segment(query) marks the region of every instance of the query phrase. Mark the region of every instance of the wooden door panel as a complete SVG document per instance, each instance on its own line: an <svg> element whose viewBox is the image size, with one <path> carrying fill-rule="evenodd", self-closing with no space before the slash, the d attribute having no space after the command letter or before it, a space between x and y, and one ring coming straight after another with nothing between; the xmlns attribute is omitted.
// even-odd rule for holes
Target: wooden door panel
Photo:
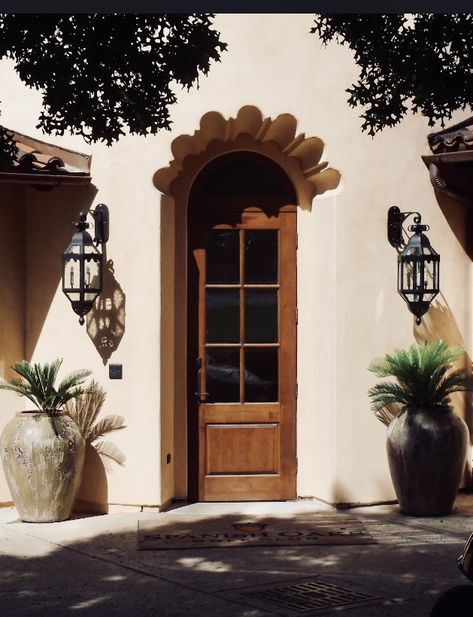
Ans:
<svg viewBox="0 0 473 617"><path fill-rule="evenodd" d="M208 477L205 484L205 501L267 501L293 499L294 495L292 491L285 491L281 490L281 480L280 475L266 475L212 476Z"/></svg>
<svg viewBox="0 0 473 617"><path fill-rule="evenodd" d="M206 475L227 474L249 475L260 474L276 474L279 470L279 426L275 423L267 423L263 424L227 424L221 425L207 424L207 434L206 438L207 452L207 464Z"/></svg>

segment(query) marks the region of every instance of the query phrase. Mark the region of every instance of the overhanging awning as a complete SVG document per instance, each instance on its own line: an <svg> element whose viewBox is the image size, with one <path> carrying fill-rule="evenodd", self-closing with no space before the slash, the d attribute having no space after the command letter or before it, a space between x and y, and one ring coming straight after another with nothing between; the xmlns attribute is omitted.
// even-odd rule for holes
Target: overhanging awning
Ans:
<svg viewBox="0 0 473 617"><path fill-rule="evenodd" d="M428 141L432 154L422 156L422 159L429 170L431 182L435 189L452 193L473 205L473 116L444 130L428 135Z"/></svg>
<svg viewBox="0 0 473 617"><path fill-rule="evenodd" d="M27 136L12 130L6 129L12 136L17 146L17 154L13 166L0 172L0 182L29 184L36 186L52 187L62 185L88 185L91 181L90 169L91 165L91 155L80 153Z"/></svg>

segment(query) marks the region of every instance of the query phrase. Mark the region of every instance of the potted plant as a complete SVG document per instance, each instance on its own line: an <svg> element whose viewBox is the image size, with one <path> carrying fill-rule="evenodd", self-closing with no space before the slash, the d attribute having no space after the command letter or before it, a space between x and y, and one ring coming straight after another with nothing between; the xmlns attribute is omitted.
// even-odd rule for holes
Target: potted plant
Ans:
<svg viewBox="0 0 473 617"><path fill-rule="evenodd" d="M85 392L84 382L91 372L87 370L78 370L68 375L56 386L57 376L63 360L57 359L51 363L33 364L25 360L15 363L11 368L21 377L0 381L0 389L10 390L29 399L35 405L36 410L19 412L6 426L0 438L0 454L7 482L15 505L21 520L31 522L48 522L64 520L70 516L75 495L80 482L84 456L85 443L80 430L75 422L63 412L63 406L69 401L80 396Z"/></svg>
<svg viewBox="0 0 473 617"><path fill-rule="evenodd" d="M382 381L369 390L372 408L379 419L388 424L387 439L387 450L390 473L402 513L417 516L438 516L450 513L464 473L469 437L468 428L463 420L453 412L450 402L450 396L453 392L471 390L465 370L461 368L453 369L452 362L465 353L462 347L449 347L445 341L439 340L428 344L414 344L404 350L397 350L381 359L375 360L368 369L380 378L391 377L395 381Z"/></svg>
<svg viewBox="0 0 473 617"><path fill-rule="evenodd" d="M108 513L108 490L106 472L110 471L109 462L123 465L126 457L116 445L103 439L105 434L125 428L124 417L117 415L106 415L99 420L99 416L106 398L106 393L97 382L92 381L89 386L88 391L79 397L71 400L64 407L64 412L70 416L80 428L85 441L85 457L81 483L77 492L73 510L97 513Z"/></svg>

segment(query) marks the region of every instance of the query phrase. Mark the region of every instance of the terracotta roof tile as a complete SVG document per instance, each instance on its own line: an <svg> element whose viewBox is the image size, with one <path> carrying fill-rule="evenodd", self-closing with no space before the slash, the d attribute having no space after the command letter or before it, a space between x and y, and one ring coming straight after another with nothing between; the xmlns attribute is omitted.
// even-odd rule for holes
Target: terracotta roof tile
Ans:
<svg viewBox="0 0 473 617"><path fill-rule="evenodd" d="M473 116L466 120L437 132L429 134L427 137L430 149L435 154L450 152L454 152L473 149Z"/></svg>
<svg viewBox="0 0 473 617"><path fill-rule="evenodd" d="M13 165L9 170L0 173L0 179L7 181L21 181L22 176L28 176L28 181L34 176L43 181L62 179L64 181L76 181L82 183L90 183L91 156L54 145L22 134L12 130L6 129L12 135L17 147L17 155Z"/></svg>

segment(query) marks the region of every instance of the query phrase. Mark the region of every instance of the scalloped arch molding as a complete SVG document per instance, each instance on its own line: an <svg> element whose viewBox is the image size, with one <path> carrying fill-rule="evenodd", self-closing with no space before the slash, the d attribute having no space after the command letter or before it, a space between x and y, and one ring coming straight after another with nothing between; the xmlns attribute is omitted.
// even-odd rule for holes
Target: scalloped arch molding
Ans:
<svg viewBox="0 0 473 617"><path fill-rule="evenodd" d="M173 157L168 166L157 170L153 177L154 185L165 195L175 197L183 191L188 195L191 185L201 169L214 158L230 152L241 151L257 152L268 157L274 161L284 170L294 186L300 208L310 209L314 197L328 190L337 188L341 179L340 172L328 166L328 162L321 162L324 146L323 141L318 137L306 138L304 132L296 136L297 122L295 117L287 113L279 115L274 119L264 118L260 110L254 106L243 106L234 118L225 119L219 112L213 111L207 113L201 118L200 127L193 135L180 135L170 144Z"/></svg>

